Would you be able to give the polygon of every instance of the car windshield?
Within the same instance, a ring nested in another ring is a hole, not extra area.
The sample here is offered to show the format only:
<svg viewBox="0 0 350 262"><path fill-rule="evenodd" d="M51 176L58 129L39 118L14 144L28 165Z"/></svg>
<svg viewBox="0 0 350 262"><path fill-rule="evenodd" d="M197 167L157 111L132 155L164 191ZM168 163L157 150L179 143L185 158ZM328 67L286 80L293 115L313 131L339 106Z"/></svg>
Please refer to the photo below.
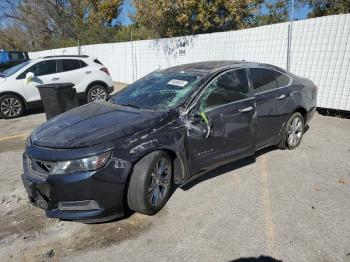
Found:
<svg viewBox="0 0 350 262"><path fill-rule="evenodd" d="M26 66L30 63L31 63L30 59L29 61L24 62L20 64L6 70L2 72L0 76L4 77L8 77L11 76L16 73L20 70Z"/></svg>
<svg viewBox="0 0 350 262"><path fill-rule="evenodd" d="M111 98L111 102L121 105L129 106L144 109L159 111L167 110L176 107L185 101L196 88L203 75L203 74L195 72L176 72L158 71L146 76L130 85L126 88Z"/></svg>

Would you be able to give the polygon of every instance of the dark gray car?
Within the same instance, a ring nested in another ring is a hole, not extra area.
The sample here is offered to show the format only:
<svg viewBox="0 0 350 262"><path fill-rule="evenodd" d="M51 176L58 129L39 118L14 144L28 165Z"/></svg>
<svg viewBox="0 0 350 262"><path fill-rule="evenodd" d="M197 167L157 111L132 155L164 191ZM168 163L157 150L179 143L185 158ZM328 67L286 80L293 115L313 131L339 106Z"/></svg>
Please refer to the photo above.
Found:
<svg viewBox="0 0 350 262"><path fill-rule="evenodd" d="M116 94L108 101L93 103L77 108L52 119L35 130L28 139L24 157L24 168L23 181L32 203L45 209L48 216L68 220L98 221L105 220L124 215L126 207L145 214L154 214L162 208L169 198L172 184L184 185L196 177L216 167L254 154L259 149L275 145L283 149L295 149L300 143L306 126L316 110L317 88L311 81L292 74L280 68L271 65L256 63L229 61L215 61L183 65L155 72L135 82Z"/></svg>

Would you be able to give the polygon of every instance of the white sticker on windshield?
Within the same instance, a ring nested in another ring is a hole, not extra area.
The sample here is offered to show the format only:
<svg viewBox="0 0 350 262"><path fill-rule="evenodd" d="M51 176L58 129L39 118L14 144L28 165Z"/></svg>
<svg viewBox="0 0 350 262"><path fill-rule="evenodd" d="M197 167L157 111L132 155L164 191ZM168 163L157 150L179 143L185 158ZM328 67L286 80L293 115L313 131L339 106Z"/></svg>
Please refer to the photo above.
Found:
<svg viewBox="0 0 350 262"><path fill-rule="evenodd" d="M189 82L181 80L175 79L170 80L167 84L170 85L172 85L182 87L186 86L188 83Z"/></svg>

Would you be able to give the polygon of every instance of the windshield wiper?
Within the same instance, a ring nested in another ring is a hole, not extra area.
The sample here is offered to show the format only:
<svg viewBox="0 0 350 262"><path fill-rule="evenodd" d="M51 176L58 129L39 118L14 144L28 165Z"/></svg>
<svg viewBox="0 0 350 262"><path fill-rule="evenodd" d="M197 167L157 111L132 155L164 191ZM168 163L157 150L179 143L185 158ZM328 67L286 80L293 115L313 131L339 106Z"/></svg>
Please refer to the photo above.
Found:
<svg viewBox="0 0 350 262"><path fill-rule="evenodd" d="M138 109L139 109L141 108L137 106L132 104L119 104L122 106L130 107Z"/></svg>

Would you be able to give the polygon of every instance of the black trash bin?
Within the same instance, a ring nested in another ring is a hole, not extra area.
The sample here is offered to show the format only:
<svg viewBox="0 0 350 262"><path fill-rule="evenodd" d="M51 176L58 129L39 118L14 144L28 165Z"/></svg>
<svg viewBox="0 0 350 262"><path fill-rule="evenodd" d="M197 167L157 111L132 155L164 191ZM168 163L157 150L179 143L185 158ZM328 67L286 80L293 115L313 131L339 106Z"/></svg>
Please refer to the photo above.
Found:
<svg viewBox="0 0 350 262"><path fill-rule="evenodd" d="M73 83L58 83L56 84L38 85L37 87L39 90L40 94L43 104L46 115L47 120L48 120L62 113L79 106L79 102L77 98L76 91Z"/></svg>

